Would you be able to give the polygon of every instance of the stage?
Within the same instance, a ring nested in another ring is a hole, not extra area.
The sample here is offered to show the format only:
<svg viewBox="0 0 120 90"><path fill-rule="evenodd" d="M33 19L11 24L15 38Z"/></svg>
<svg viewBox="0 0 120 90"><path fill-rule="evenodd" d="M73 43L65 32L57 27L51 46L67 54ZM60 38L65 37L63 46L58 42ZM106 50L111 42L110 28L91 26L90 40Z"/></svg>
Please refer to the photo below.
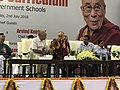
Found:
<svg viewBox="0 0 120 90"><path fill-rule="evenodd" d="M51 78L51 81L55 90L72 90L72 85L74 81L76 78L80 78L85 88L85 90L106 90L106 87L108 80L110 77L103 77L105 78L101 77L91 77L93 78L89 77L91 78L87 77L88 78L84 77L84 78L77 77L75 78ZM40 90L42 83L42 81L45 79L43 78L13 78L16 82L17 86L18 84L18 89L21 90ZM6 83L9 78L0 78L0 90L4 90L4 87ZM112 77L115 78L116 84L117 82L118 87L120 87L120 77ZM114 90L113 88L112 90Z"/></svg>

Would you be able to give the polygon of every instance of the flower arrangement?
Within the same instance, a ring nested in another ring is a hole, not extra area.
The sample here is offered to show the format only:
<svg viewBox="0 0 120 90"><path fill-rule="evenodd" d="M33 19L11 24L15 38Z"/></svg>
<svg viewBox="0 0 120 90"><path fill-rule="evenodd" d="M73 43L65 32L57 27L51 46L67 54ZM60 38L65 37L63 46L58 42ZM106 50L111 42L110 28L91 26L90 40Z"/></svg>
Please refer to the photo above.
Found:
<svg viewBox="0 0 120 90"><path fill-rule="evenodd" d="M106 90L113 90L114 89L115 90L119 90L118 84L117 83L115 79L116 78L109 78L109 79L106 86ZM113 86L113 89L112 88Z"/></svg>
<svg viewBox="0 0 120 90"><path fill-rule="evenodd" d="M114 51L113 50L112 55L114 58L118 58L120 61L120 51Z"/></svg>
<svg viewBox="0 0 120 90"><path fill-rule="evenodd" d="M11 79L9 79L9 81L8 79L4 88L4 90L18 90L18 86L19 87L16 83L15 80Z"/></svg>
<svg viewBox="0 0 120 90"><path fill-rule="evenodd" d="M76 78L73 83L72 86L72 90L86 90L83 83L82 82L80 78Z"/></svg>
<svg viewBox="0 0 120 90"><path fill-rule="evenodd" d="M79 60L89 60L87 61L91 60L89 61L94 60L92 61L96 60L99 60L99 58L95 56L95 55L92 51L84 50L83 51L77 54L76 59Z"/></svg>

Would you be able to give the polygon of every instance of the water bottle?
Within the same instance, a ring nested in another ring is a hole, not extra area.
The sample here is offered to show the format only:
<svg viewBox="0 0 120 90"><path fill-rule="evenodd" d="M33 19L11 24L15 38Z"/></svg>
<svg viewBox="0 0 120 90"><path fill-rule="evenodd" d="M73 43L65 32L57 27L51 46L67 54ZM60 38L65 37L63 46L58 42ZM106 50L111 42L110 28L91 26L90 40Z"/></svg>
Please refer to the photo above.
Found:
<svg viewBox="0 0 120 90"><path fill-rule="evenodd" d="M102 52L100 55L100 60L102 60Z"/></svg>

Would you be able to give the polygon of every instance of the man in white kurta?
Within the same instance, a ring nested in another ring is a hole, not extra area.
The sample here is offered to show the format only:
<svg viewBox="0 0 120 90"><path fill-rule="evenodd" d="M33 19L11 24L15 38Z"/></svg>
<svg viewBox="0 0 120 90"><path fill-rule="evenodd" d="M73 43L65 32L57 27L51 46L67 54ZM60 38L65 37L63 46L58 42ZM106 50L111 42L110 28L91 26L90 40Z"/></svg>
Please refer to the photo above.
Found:
<svg viewBox="0 0 120 90"><path fill-rule="evenodd" d="M47 35L45 31L40 31L37 37L33 39L33 44L32 49L34 53L35 56L39 57L45 55L48 51L46 44L46 40L45 40ZM44 64L44 68L43 65L37 65L37 75L38 73L37 77L42 77L43 76L43 72L45 72L45 68L46 69Z"/></svg>

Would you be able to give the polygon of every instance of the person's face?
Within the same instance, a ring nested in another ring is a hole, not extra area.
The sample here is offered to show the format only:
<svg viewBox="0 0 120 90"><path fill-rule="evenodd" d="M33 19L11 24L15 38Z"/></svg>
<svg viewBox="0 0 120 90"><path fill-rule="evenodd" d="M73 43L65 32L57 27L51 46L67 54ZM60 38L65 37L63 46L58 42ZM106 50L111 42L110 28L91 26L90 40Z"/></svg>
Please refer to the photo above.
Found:
<svg viewBox="0 0 120 90"><path fill-rule="evenodd" d="M47 34L44 32L42 32L39 36L39 37L41 41L46 39Z"/></svg>
<svg viewBox="0 0 120 90"><path fill-rule="evenodd" d="M103 47L104 45L104 41L101 41L99 44L100 47Z"/></svg>
<svg viewBox="0 0 120 90"><path fill-rule="evenodd" d="M66 43L68 41L68 37L65 35L64 34L63 39Z"/></svg>
<svg viewBox="0 0 120 90"><path fill-rule="evenodd" d="M83 39L84 43L88 43L89 42L88 37L84 37Z"/></svg>
<svg viewBox="0 0 120 90"><path fill-rule="evenodd" d="M2 38L2 42L6 41L5 40L5 36L3 34Z"/></svg>
<svg viewBox="0 0 120 90"><path fill-rule="evenodd" d="M64 36L64 33L60 32L58 34L58 40L62 40Z"/></svg>
<svg viewBox="0 0 120 90"><path fill-rule="evenodd" d="M84 16L84 20L85 20L89 28L93 30L97 30L100 29L103 23L103 20L105 16L105 10L106 8L105 7L104 0L82 0L82 4L81 8L83 16Z"/></svg>
<svg viewBox="0 0 120 90"><path fill-rule="evenodd" d="M2 44L5 40L5 36L4 35L0 35L0 41Z"/></svg>

